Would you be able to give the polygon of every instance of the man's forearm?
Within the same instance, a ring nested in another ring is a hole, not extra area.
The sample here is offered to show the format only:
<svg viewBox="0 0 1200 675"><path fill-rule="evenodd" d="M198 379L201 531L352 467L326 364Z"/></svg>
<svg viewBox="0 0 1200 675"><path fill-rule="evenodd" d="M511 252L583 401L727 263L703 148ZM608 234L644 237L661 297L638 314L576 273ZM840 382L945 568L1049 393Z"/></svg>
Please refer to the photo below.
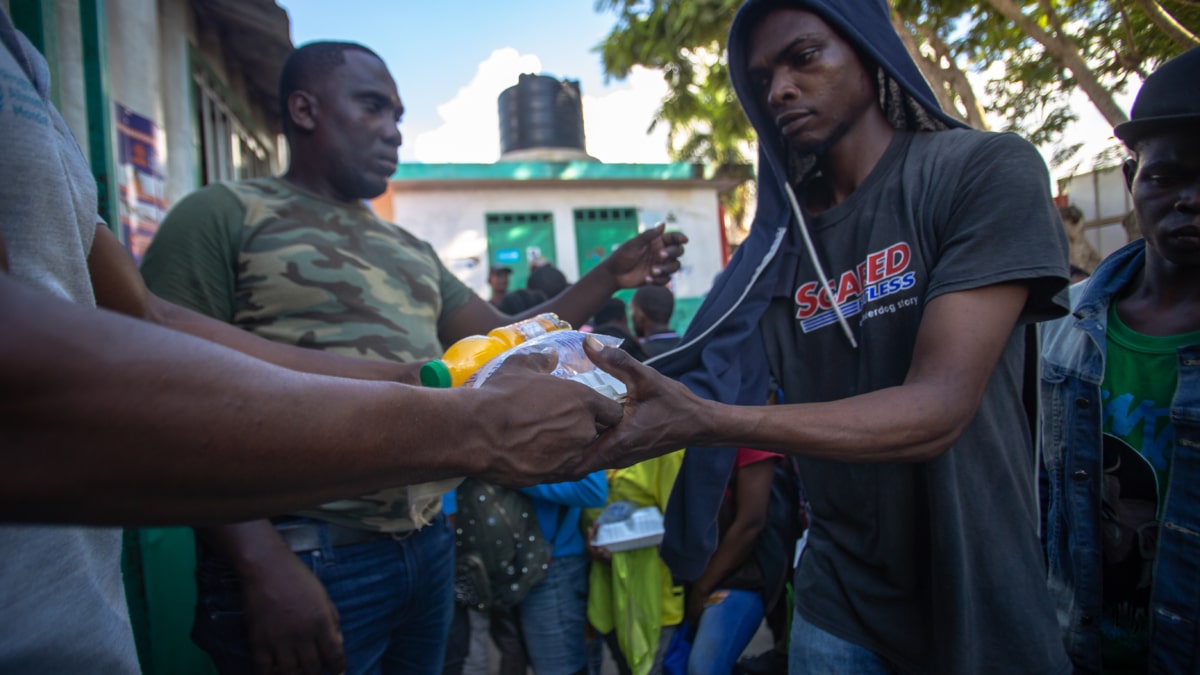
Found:
<svg viewBox="0 0 1200 675"><path fill-rule="evenodd" d="M576 328L586 323L620 287L604 265L598 265L592 270L557 296L534 308L522 316L532 316L545 312L553 312Z"/></svg>
<svg viewBox="0 0 1200 675"><path fill-rule="evenodd" d="M943 388L918 383L902 385L832 402L750 407L712 405L711 426L716 429L703 444L751 447L807 457L849 462L893 462L926 461L937 457L952 445L972 419L977 403L962 392L958 395Z"/></svg>
<svg viewBox="0 0 1200 675"><path fill-rule="evenodd" d="M376 489L481 471L486 452L468 442L442 443L451 427L465 440L476 421L456 418L453 392L424 391L400 385L309 375L279 368L190 336L55 299L0 276L0 315L5 316L5 329L0 332L0 442L9 465L0 481L0 516L4 519L128 524L230 521L264 516Z"/></svg>
<svg viewBox="0 0 1200 675"><path fill-rule="evenodd" d="M674 382L675 392L656 395L659 405L650 413L640 410L631 416L627 411L625 423L600 437L596 466L623 465L619 454L629 448L639 449L632 455L637 462L682 447L724 446L749 447L806 457L849 462L890 462L925 461L935 458L951 446L973 418L978 400L972 392L946 385L940 386L917 382L830 402L766 406L735 406L701 399ZM632 389L636 395L638 384L635 380Z"/></svg>
<svg viewBox="0 0 1200 675"><path fill-rule="evenodd" d="M354 358L321 351L296 347L263 339L222 321L172 303L150 292L128 253L106 227L97 227L95 240L88 257L88 266L98 306L221 344L264 361L302 372L352 378L417 383L420 364L402 364Z"/></svg>
<svg viewBox="0 0 1200 675"><path fill-rule="evenodd" d="M733 521L720 535L717 546L704 571L693 583L693 588L708 594L749 559L754 550L755 543L765 526L771 483L775 465L775 461L764 461L741 467L735 471L736 483L734 494L736 512Z"/></svg>
<svg viewBox="0 0 1200 675"><path fill-rule="evenodd" d="M419 370L422 362L404 364L386 361L369 360L269 341L238 328L151 295L148 319L155 323L214 342L270 363L301 372L359 379L401 382L408 384L419 384Z"/></svg>
<svg viewBox="0 0 1200 675"><path fill-rule="evenodd" d="M666 381L619 350L586 347L595 362L626 380L628 391L625 417L620 426L600 439L600 458L606 461L625 448L643 449L634 455L643 458L681 446L744 446L836 461L857 462L929 461L947 450L972 422L1005 348L1018 348L1024 332L1014 329L1029 290L1018 282L940 295L928 303L904 381L898 385L835 401L774 406L730 406L700 399L678 382Z"/></svg>
<svg viewBox="0 0 1200 675"><path fill-rule="evenodd" d="M836 401L788 406L770 406L744 411L724 409L732 434L750 434L743 445L826 459L854 462L928 461L940 455L958 439L975 415L1006 345L1024 335L1014 328L1029 291L1023 284L1010 283L947 294L935 298L927 307L904 383Z"/></svg>

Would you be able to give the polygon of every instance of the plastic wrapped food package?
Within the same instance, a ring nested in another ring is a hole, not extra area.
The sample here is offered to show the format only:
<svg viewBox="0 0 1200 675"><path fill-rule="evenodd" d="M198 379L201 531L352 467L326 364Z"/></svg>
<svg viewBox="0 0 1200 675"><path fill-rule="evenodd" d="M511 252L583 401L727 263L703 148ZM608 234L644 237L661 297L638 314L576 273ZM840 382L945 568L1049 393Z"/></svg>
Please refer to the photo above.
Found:
<svg viewBox="0 0 1200 675"><path fill-rule="evenodd" d="M544 313L531 318L493 329L485 335L473 335L460 339L448 348L440 359L427 362L420 370L420 378L423 385L440 388L463 385L467 378L485 364L512 347L550 332L570 329L570 325L552 313Z"/></svg>
<svg viewBox="0 0 1200 675"><path fill-rule="evenodd" d="M619 348L622 339L610 336L590 334L572 330L557 330L524 342L498 355L468 378L462 386L479 387L511 356L524 353L552 353L558 355L558 364L551 374L557 377L579 382L614 400L622 400L626 392L624 383L596 366L584 352L583 341L589 337L597 340L607 348Z"/></svg>

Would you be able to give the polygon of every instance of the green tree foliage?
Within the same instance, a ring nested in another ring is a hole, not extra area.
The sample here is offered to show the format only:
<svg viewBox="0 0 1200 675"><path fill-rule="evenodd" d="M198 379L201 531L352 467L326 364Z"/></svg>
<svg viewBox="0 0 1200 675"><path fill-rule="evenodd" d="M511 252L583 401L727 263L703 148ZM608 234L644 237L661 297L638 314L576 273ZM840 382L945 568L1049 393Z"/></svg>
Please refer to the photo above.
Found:
<svg viewBox="0 0 1200 675"><path fill-rule="evenodd" d="M749 163L748 151L753 147L753 130L738 102L729 78L726 45L729 26L741 0L597 0L596 11L615 11L618 23L597 49L601 54L607 77L625 78L635 66L660 69L668 86L668 92L647 131L653 131L659 123L667 125L669 153L676 160L716 165L721 172L734 171L737 166ZM730 239L739 240L754 184L749 180L722 197L722 203L733 227Z"/></svg>
<svg viewBox="0 0 1200 675"><path fill-rule="evenodd" d="M1126 90L1133 77L1144 77L1162 61L1200 43L1200 0L892 0L896 26L946 109L977 126L983 126L983 110L1038 145L1060 146L1065 128L1078 117L1066 102L1073 91L1081 90L1112 125L1127 119L1112 94ZM670 91L651 126L668 124L672 155L682 160L723 163L744 162L746 142L754 136L729 84L725 50L728 27L741 0L597 0L597 11L615 13L618 21L599 47L607 75L621 79L636 65L662 69ZM984 96L979 96L966 76L968 72L984 83ZM1072 156L1077 148L1057 147L1056 163Z"/></svg>
<svg viewBox="0 0 1200 675"><path fill-rule="evenodd" d="M1126 112L1114 101L1114 93L1126 91L1132 78L1142 78L1164 60L1200 43L1195 36L1200 26L1200 3L1192 0L992 0L969 2L957 0L894 0L894 8L908 26L943 43L951 59L986 79L987 112L1004 122L1004 129L1018 132L1037 144L1057 147L1055 162L1065 161L1077 148L1060 146L1064 129L1079 116L1068 106L1068 95L1079 89L1112 126L1127 120Z"/></svg>
<svg viewBox="0 0 1200 675"><path fill-rule="evenodd" d="M598 0L596 10L617 12L617 24L599 47L607 77L625 78L635 65L662 70L669 92L650 127L651 131L659 124L666 124L673 156L679 160L728 164L745 163L743 149L752 135L752 129L740 108L730 83L725 51L728 28L741 0L656 0L649 2L637 0Z"/></svg>

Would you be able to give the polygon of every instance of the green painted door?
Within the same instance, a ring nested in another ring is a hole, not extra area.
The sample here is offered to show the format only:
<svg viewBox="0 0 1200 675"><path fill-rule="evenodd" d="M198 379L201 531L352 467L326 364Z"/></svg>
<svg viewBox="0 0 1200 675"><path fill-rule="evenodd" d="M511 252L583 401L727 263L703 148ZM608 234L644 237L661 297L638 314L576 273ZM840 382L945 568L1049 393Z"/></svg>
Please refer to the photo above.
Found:
<svg viewBox="0 0 1200 675"><path fill-rule="evenodd" d="M128 529L124 532L122 568L130 619L143 675L216 675L217 671L208 655L192 642L190 636L197 600L195 573L195 543L192 529L184 527Z"/></svg>
<svg viewBox="0 0 1200 675"><path fill-rule="evenodd" d="M574 210L574 222L579 271L581 277L597 265L622 243L638 234L639 226L636 209L623 207L604 207L600 208L579 208Z"/></svg>
<svg viewBox="0 0 1200 675"><path fill-rule="evenodd" d="M596 266L624 242L638 234L639 224L636 209L631 207L574 208L574 223L579 271L581 277ZM630 289L616 294L627 302L634 292Z"/></svg>
<svg viewBox="0 0 1200 675"><path fill-rule="evenodd" d="M486 233L488 245L488 266L502 265L512 268L513 272L510 278L510 290L524 288L528 277L531 261L540 257L557 266L553 218L551 212L534 212L530 213L486 213Z"/></svg>

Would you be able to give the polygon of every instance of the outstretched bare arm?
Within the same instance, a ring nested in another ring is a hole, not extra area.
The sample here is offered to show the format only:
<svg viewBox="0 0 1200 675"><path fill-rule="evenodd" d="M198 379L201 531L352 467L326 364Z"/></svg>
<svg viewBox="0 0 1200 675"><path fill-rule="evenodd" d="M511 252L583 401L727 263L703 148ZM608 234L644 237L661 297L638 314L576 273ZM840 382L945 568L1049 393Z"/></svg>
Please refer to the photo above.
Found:
<svg viewBox="0 0 1200 675"><path fill-rule="evenodd" d="M476 473L496 482L519 483L578 478L584 449L600 429L620 420L620 406L582 385L541 375L553 364L516 363L482 389L441 391L297 372L265 362L211 342L113 312L80 306L32 289L0 273L0 440L7 466L0 476L0 520L110 524L213 523L261 517L380 488Z"/></svg>
<svg viewBox="0 0 1200 675"><path fill-rule="evenodd" d="M629 390L622 423L600 437L594 458L598 466L622 465L686 446L741 446L845 462L881 462L928 461L948 450L973 419L995 367L1013 331L1029 291L1023 283L1010 283L951 293L932 299L924 313L907 378L899 385L836 401L772 406L729 406L699 399L680 383L668 380L616 350L588 348L597 364L624 380Z"/></svg>
<svg viewBox="0 0 1200 675"><path fill-rule="evenodd" d="M333 353L297 347L260 338L237 327L162 299L148 289L128 253L107 228L102 226L97 228L96 236L88 258L88 264L98 306L215 342L271 363L303 372L361 379L393 381L418 384L420 363L405 364L348 357Z"/></svg>

